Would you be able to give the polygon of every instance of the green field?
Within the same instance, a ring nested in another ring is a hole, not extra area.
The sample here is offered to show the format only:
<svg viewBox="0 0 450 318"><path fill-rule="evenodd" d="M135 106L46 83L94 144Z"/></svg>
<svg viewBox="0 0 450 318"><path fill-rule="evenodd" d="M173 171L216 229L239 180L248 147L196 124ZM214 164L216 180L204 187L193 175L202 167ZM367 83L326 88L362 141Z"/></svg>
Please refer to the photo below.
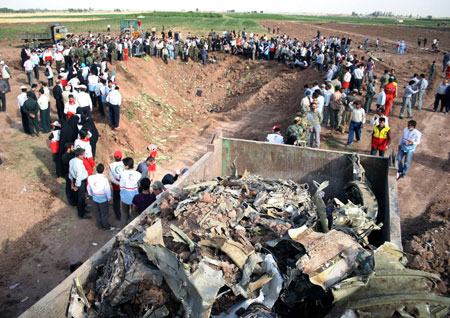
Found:
<svg viewBox="0 0 450 318"><path fill-rule="evenodd" d="M143 27L145 31L149 31L155 25L160 32L163 25L166 30L170 28L174 30L192 31L198 35L206 34L211 28L217 31L228 30L241 30L244 28L248 31L259 33L265 31L265 28L261 27L258 21L262 20L295 21L316 23L325 22L333 22L363 24L378 24L393 25L397 24L395 19L387 18L374 18L345 16L316 16L294 15L268 14L254 14L236 13L228 14L201 12L148 12L136 14L103 14L100 12L96 14L72 15L76 18L97 18L102 20L83 21L77 22L63 22L62 24L67 26L70 32L74 33L91 31L94 32L102 32L106 31L106 27L109 23L113 32L119 31L120 20L127 18L135 18L138 16L144 16L143 20ZM24 19L24 23L2 23L0 26L0 41L14 41L18 40L18 33L30 31L37 32L45 32L49 22L35 23L26 22L27 16L21 17L15 17L10 19ZM404 19L402 25L413 26L424 26L433 27L440 23L445 23L450 26L450 19ZM56 12L55 15L33 15L32 18L52 18L56 24L59 18L70 17L70 13L60 14ZM10 18L5 18L0 16L4 21Z"/></svg>

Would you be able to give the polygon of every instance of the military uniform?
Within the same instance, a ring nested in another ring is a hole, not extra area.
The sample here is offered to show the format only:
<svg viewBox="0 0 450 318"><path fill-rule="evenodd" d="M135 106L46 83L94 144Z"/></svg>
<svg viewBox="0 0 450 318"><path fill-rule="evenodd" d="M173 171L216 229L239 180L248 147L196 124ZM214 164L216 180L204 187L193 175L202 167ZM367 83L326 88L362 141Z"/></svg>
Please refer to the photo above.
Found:
<svg viewBox="0 0 450 318"><path fill-rule="evenodd" d="M299 125L303 131L301 136L300 138L301 144L305 146L310 144L309 143L311 134L312 124L310 120L306 117L305 116L301 117Z"/></svg>
<svg viewBox="0 0 450 318"><path fill-rule="evenodd" d="M287 142L285 143L290 144L299 144L299 142L301 139L303 132L303 131L302 127L298 124L293 124L289 126L288 127L286 133Z"/></svg>
<svg viewBox="0 0 450 318"><path fill-rule="evenodd" d="M37 102L37 101L32 98L28 98L24 103L21 109L27 116L31 135L34 133L38 136L39 136L39 122L38 118L39 106ZM35 116L34 117L33 119L31 115Z"/></svg>

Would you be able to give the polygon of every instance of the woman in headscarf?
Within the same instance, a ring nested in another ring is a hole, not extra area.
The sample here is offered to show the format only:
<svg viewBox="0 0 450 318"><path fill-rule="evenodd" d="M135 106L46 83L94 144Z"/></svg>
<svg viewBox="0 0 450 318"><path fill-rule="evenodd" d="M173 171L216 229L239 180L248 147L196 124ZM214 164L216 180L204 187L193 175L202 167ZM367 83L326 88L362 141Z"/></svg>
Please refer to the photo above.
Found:
<svg viewBox="0 0 450 318"><path fill-rule="evenodd" d="M74 143L78 136L78 128L77 126L79 118L77 115L73 115L67 120L63 121L61 126L60 139L60 145L64 145L67 143ZM56 161L56 173L58 177L64 176L63 175L61 158L64 153L64 147L60 147L58 159Z"/></svg>

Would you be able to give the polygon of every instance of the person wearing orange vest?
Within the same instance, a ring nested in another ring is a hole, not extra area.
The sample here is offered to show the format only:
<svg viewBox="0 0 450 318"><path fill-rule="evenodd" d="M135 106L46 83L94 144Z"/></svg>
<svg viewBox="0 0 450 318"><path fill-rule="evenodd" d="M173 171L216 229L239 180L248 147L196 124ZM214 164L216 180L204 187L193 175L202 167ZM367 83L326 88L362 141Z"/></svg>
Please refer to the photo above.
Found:
<svg viewBox="0 0 450 318"><path fill-rule="evenodd" d="M371 153L372 156L376 156L378 151L380 157L384 157L384 153L388 148L391 142L391 138L390 129L385 123L385 118L381 117L379 119L379 124L373 127Z"/></svg>
<svg viewBox="0 0 450 318"><path fill-rule="evenodd" d="M385 113L388 117L393 100L397 95L397 88L395 84L394 83L394 78L392 77L389 78L389 83L384 86L385 90L386 97L385 106Z"/></svg>

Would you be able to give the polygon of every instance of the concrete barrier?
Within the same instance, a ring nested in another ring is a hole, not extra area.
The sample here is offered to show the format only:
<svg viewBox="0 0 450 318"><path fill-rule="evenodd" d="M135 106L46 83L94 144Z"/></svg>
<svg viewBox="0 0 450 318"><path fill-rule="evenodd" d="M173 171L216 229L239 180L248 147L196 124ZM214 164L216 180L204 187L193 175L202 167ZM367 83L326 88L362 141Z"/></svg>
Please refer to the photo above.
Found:
<svg viewBox="0 0 450 318"><path fill-rule="evenodd" d="M229 138L222 138L222 131L216 131L207 147L207 153L190 168L172 187L181 188L199 181L206 181L218 176L231 174L231 163L235 164L238 173L242 174L245 170L267 177L291 179L300 183L308 183L311 189L314 187L312 181L322 182L327 180L331 183L325 190L325 199L336 197L344 200L344 185L352 179L352 164L349 158L351 153L273 144ZM396 169L389 168L388 158L360 155L361 163L366 171L366 175L371 184L379 205L378 221L384 222L382 233L374 234L373 240L380 245L385 241L390 241L401 247L401 234L396 177ZM95 267L103 262L112 250L116 238L113 238L91 257L77 270L19 317L24 318L38 317L55 318L64 317L68 302L73 279L78 276L83 285L90 281L95 274ZM129 224L123 231L131 228L146 214L145 210L142 215Z"/></svg>

